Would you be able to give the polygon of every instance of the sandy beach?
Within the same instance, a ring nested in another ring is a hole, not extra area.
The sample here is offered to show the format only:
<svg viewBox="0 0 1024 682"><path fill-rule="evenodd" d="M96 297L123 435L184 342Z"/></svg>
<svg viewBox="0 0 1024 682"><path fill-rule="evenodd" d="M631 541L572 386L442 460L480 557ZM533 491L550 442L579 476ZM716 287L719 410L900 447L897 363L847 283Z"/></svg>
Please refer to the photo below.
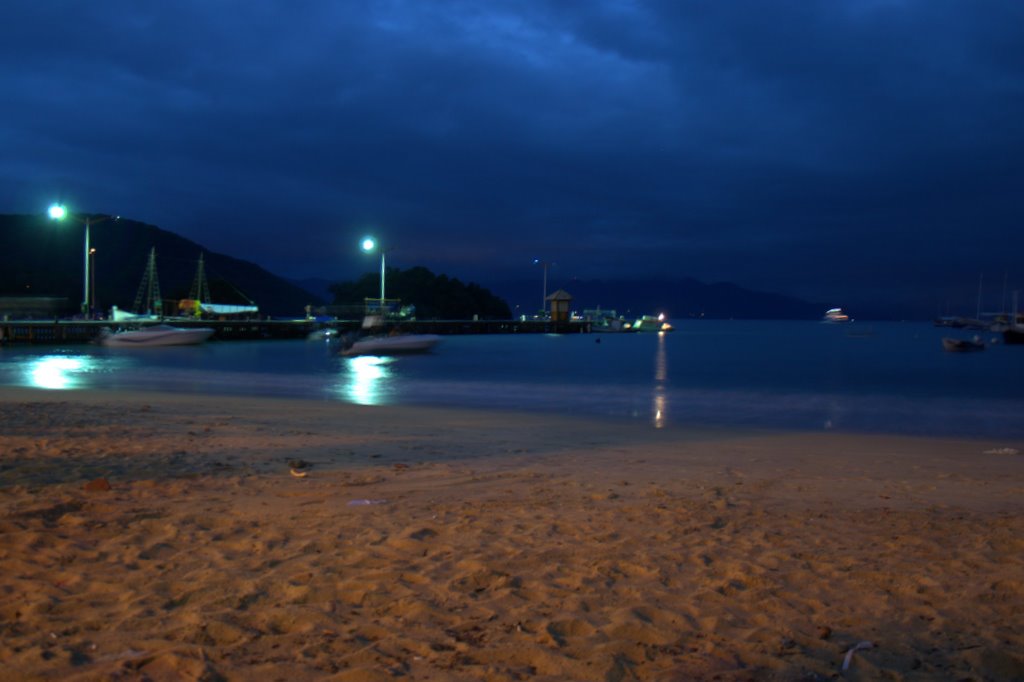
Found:
<svg viewBox="0 0 1024 682"><path fill-rule="evenodd" d="M361 407L328 402L167 395L1 389L0 405L0 667L11 680L921 680L1024 680L1024 443L839 434L655 429L646 424L483 411Z"/></svg>

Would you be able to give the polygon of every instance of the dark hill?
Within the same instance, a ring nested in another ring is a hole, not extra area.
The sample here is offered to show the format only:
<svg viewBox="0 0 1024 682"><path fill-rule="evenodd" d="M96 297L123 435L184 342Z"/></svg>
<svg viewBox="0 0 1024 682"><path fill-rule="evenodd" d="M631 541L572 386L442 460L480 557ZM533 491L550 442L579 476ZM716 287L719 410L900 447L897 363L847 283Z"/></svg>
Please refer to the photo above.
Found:
<svg viewBox="0 0 1024 682"><path fill-rule="evenodd" d="M118 219L93 224L90 243L96 248L95 267L96 309L106 311L112 305L131 310L144 273L150 249L156 247L159 282L165 303L189 297L200 253L204 253L205 267L214 303L257 304L261 315L302 316L306 305L328 303L329 282L310 280L313 292L249 262L205 250L201 245L159 228L133 220ZM749 290L728 283L706 284L693 279L577 280L549 280L548 294L561 287L574 296L573 309L579 311L601 307L626 316L665 312L673 319L693 317L752 319L813 319L821 316L825 306L775 294ZM70 219L58 223L43 215L0 215L0 296L51 296L68 299L67 313L78 311L83 295L83 224ZM542 283L538 280L491 283L488 288L513 306L513 315L533 314L540 308Z"/></svg>
<svg viewBox="0 0 1024 682"><path fill-rule="evenodd" d="M316 296L254 264L225 255L207 251L199 244L151 225L123 218L93 223L91 230L91 246L95 248L94 275L96 309L106 311L113 305L130 310L144 274L150 250L155 247L157 270L162 297L166 302L187 298L196 275L200 253L204 253L205 268L213 303L253 304L259 305L260 315L302 316L306 305L321 303ZM52 221L45 215L0 215L0 296L52 296L68 298L70 311L77 311L83 295L84 227L78 220Z"/></svg>

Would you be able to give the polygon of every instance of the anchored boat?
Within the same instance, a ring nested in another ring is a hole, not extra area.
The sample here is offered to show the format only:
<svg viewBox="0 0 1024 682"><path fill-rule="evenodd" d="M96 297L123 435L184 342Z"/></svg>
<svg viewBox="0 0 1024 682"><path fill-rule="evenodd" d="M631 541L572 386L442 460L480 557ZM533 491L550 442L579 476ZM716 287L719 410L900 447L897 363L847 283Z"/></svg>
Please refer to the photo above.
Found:
<svg viewBox="0 0 1024 682"><path fill-rule="evenodd" d="M366 315L362 324L363 335L352 339L347 339L340 352L344 356L371 355L388 355L418 353L428 352L436 346L441 340L441 336L430 334L414 334L404 333L395 328L385 333L383 318L378 315Z"/></svg>
<svg viewBox="0 0 1024 682"><path fill-rule="evenodd" d="M112 347L141 347L187 345L195 345L203 343L212 336L215 330L207 327L197 328L182 328L164 324L158 324L137 329L112 332L106 329L99 338L100 345Z"/></svg>

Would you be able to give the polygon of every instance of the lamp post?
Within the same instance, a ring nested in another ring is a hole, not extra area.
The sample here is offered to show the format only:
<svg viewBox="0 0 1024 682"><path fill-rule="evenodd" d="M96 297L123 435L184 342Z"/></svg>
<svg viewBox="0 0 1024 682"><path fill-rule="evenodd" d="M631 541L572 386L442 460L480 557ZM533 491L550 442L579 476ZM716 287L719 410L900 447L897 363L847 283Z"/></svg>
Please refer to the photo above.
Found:
<svg viewBox="0 0 1024 682"><path fill-rule="evenodd" d="M555 264L546 261L542 261L538 259L534 259L534 265L541 265L543 269L543 288L541 312L544 313L546 307L547 289L547 276L548 266Z"/></svg>
<svg viewBox="0 0 1024 682"><path fill-rule="evenodd" d="M95 264L95 256L97 251L95 247L90 247L88 251L89 256L90 290L90 310L96 310Z"/></svg>
<svg viewBox="0 0 1024 682"><path fill-rule="evenodd" d="M90 318L91 302L95 299L90 297L91 281L91 257L95 250L90 248L90 227L93 222L98 223L111 218L117 220L120 216L102 216L94 220L91 215L75 216L62 205L54 203L48 210L49 217L54 220L63 220L70 216L82 221L84 225L84 247L83 252L84 258L83 295L81 307L83 316Z"/></svg>
<svg viewBox="0 0 1024 682"><path fill-rule="evenodd" d="M385 287L385 251L381 245L372 237L365 237L361 243L361 247L364 252L370 253L375 249L379 249L381 258L380 265L380 313L384 315Z"/></svg>

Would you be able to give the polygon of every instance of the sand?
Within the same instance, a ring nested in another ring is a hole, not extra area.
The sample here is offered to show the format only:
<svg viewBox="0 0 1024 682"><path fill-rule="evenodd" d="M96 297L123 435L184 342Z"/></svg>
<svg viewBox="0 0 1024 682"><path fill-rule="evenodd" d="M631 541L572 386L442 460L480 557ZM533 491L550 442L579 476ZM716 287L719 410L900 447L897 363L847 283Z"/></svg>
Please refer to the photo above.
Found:
<svg viewBox="0 0 1024 682"><path fill-rule="evenodd" d="M0 664L4 680L826 680L1024 680L1024 443L860 435L655 429L646 424L479 411L363 407L312 401L5 389L0 391Z"/></svg>

